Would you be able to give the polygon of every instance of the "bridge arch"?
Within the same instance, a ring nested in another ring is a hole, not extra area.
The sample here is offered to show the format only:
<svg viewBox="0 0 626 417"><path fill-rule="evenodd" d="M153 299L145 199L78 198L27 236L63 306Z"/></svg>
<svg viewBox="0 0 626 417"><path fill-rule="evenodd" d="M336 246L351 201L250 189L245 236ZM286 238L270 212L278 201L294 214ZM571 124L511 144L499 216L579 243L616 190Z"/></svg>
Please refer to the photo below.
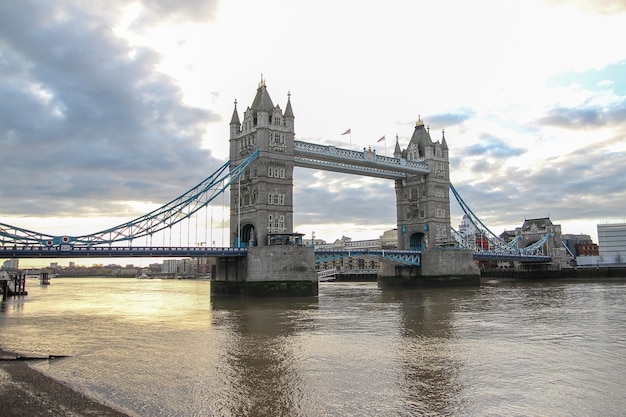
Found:
<svg viewBox="0 0 626 417"><path fill-rule="evenodd" d="M241 247L256 246L258 245L257 234L254 225L250 223L245 223L247 224L242 225L240 231L240 237Z"/></svg>
<svg viewBox="0 0 626 417"><path fill-rule="evenodd" d="M417 232L419 233L414 233L410 236L409 240L410 250L416 250L421 251L426 249L426 235L421 232Z"/></svg>

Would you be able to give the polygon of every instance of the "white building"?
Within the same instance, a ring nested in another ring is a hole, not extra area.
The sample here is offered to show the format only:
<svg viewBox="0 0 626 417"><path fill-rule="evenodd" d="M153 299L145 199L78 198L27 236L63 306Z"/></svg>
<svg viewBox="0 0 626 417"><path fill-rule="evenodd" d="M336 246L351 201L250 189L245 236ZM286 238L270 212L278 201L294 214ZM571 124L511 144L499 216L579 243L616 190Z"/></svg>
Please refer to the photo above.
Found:
<svg viewBox="0 0 626 417"><path fill-rule="evenodd" d="M2 268L2 269L9 270L15 270L19 269L19 259L15 258L14 258L7 260L3 263Z"/></svg>
<svg viewBox="0 0 626 417"><path fill-rule="evenodd" d="M618 264L622 264L626 263L626 223L616 223L612 224L597 224L599 250L600 256L600 263L603 265Z"/></svg>
<svg viewBox="0 0 626 417"><path fill-rule="evenodd" d="M468 214L464 214L461 221L459 225L459 233L466 238L470 238L475 236L478 231L476 227L474 225L469 219L467 215Z"/></svg>
<svg viewBox="0 0 626 417"><path fill-rule="evenodd" d="M170 274L174 274L178 272L178 268L181 263L181 260L177 259L167 259L163 261L163 267L162 272L165 273Z"/></svg>

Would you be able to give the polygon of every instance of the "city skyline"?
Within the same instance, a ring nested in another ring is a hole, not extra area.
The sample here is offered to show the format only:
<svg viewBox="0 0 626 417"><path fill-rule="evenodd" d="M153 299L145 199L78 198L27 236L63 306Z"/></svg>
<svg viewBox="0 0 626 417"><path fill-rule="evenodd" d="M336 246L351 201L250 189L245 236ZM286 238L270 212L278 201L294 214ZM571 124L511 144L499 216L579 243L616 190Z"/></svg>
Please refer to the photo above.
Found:
<svg viewBox="0 0 626 417"><path fill-rule="evenodd" d="M526 218L550 217L567 234L588 234L597 242L596 223L624 221L626 129L626 55L616 45L626 33L626 5L622 2L563 1L551 0L518 3L445 1L419 5L393 0L383 6L352 1L303 3L236 1L92 2L88 5L62 0L52 3L27 0L0 4L0 88L5 99L0 105L0 139L4 157L0 169L0 222L44 233L65 235L92 233L128 221L170 201L212 173L228 159L228 123L236 100L240 114L251 104L259 79L264 78L273 101L284 109L290 93L298 140L356 149L371 147L390 156L397 140L406 147L419 117L429 126L432 140L441 140L443 129L450 151L451 181L479 217L497 234L520 226ZM330 241L345 235L357 240L375 238L396 225L394 182L299 168L294 172L294 230ZM451 224L456 228L463 213L451 202ZM224 211L219 205L212 210L216 225L221 224ZM213 241L227 245L217 225Z"/></svg>

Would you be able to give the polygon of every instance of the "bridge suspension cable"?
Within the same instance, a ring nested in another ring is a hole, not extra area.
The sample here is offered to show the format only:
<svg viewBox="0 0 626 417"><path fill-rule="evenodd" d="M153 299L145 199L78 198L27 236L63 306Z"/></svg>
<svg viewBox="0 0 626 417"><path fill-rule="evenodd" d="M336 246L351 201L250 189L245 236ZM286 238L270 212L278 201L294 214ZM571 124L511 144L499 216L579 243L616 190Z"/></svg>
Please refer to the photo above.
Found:
<svg viewBox="0 0 626 417"><path fill-rule="evenodd" d="M207 205L226 190L233 182L239 178L257 157L259 153L258 149L236 167L229 170L230 160L212 174L197 185L175 199L152 211L133 220L111 228L91 234L76 236L55 236L36 232L1 223L0 224L0 236L2 244L31 245L57 245L61 244L98 245L129 241L146 236L151 236L155 233L168 228L186 219Z"/></svg>
<svg viewBox="0 0 626 417"><path fill-rule="evenodd" d="M548 233L535 243L524 248L519 248L516 246L522 236L518 236L510 242L505 241L489 229L472 210L462 198L454 186L450 183L450 188L463 212L467 215L467 218L476 229L489 243L489 251L495 251L503 253L518 254L536 254L550 238L552 234ZM468 238L452 228L453 234L461 245L476 251L482 251L485 250L474 242L470 242Z"/></svg>

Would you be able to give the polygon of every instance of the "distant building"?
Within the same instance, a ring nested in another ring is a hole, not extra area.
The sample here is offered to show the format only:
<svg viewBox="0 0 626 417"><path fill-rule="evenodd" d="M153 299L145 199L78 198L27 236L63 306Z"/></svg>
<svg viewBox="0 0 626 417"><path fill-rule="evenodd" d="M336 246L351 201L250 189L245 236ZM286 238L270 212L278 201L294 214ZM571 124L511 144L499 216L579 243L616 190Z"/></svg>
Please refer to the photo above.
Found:
<svg viewBox="0 0 626 417"><path fill-rule="evenodd" d="M519 241L514 246L521 249L528 247L540 241L548 236L547 239L540 249L541 253L552 257L554 265L564 268L573 266L575 255L569 253L568 249L563 245L560 225L553 224L549 217L544 218L526 219L521 227L516 228L515 231L504 231L499 237L507 243L511 242L518 237Z"/></svg>
<svg viewBox="0 0 626 417"><path fill-rule="evenodd" d="M567 251L562 242L561 226L553 224L549 217L544 218L526 219L521 228L516 228L516 234L522 236L518 247L522 248L527 247L542 239L549 233L550 236L543 247L543 254L551 256L555 264L559 264L561 268L571 266L574 259Z"/></svg>
<svg viewBox="0 0 626 417"><path fill-rule="evenodd" d="M148 267L151 272L161 272L163 267L163 264L161 263L150 263Z"/></svg>
<svg viewBox="0 0 626 417"><path fill-rule="evenodd" d="M595 243L579 243L577 249L577 256L599 256L599 246Z"/></svg>
<svg viewBox="0 0 626 417"><path fill-rule="evenodd" d="M475 236L478 231L467 215L468 214L464 214L461 221L459 225L459 232L463 237L468 238Z"/></svg>
<svg viewBox="0 0 626 417"><path fill-rule="evenodd" d="M386 231L381 235L379 239L380 243L380 247L383 249L397 249L398 245L398 230L395 228Z"/></svg>
<svg viewBox="0 0 626 417"><path fill-rule="evenodd" d="M458 241L461 245L472 249L476 249L489 250L489 241L470 220L466 213L464 214L460 223L459 224L458 231L461 236L463 241Z"/></svg>
<svg viewBox="0 0 626 417"><path fill-rule="evenodd" d="M19 269L19 259L15 258L11 259L10 259L4 262L1 269L6 270L15 270Z"/></svg>
<svg viewBox="0 0 626 417"><path fill-rule="evenodd" d="M312 247L310 246L317 247L321 245L325 245L327 244L325 240L313 238L314 239L304 239L302 243L306 246Z"/></svg>
<svg viewBox="0 0 626 417"><path fill-rule="evenodd" d="M167 259L163 261L163 265L162 272L168 274L176 274L178 271L178 267L181 263L181 260L177 259Z"/></svg>
<svg viewBox="0 0 626 417"><path fill-rule="evenodd" d="M503 240L508 243L515 239L516 235L516 231L514 230L506 230L501 234L498 236Z"/></svg>
<svg viewBox="0 0 626 417"><path fill-rule="evenodd" d="M576 257L583 256L599 256L598 245L594 243L589 235L583 234L562 234L562 240L564 244L572 255Z"/></svg>
<svg viewBox="0 0 626 417"><path fill-rule="evenodd" d="M332 248L336 248L340 249L347 248L356 248L361 249L368 248L377 249L381 248L379 239L372 239L366 240L352 241L351 237L342 236L342 238L337 240L332 244Z"/></svg>
<svg viewBox="0 0 626 417"><path fill-rule="evenodd" d="M613 224L597 224L600 263L604 265L617 264L622 264L626 263L626 223L617 223Z"/></svg>

